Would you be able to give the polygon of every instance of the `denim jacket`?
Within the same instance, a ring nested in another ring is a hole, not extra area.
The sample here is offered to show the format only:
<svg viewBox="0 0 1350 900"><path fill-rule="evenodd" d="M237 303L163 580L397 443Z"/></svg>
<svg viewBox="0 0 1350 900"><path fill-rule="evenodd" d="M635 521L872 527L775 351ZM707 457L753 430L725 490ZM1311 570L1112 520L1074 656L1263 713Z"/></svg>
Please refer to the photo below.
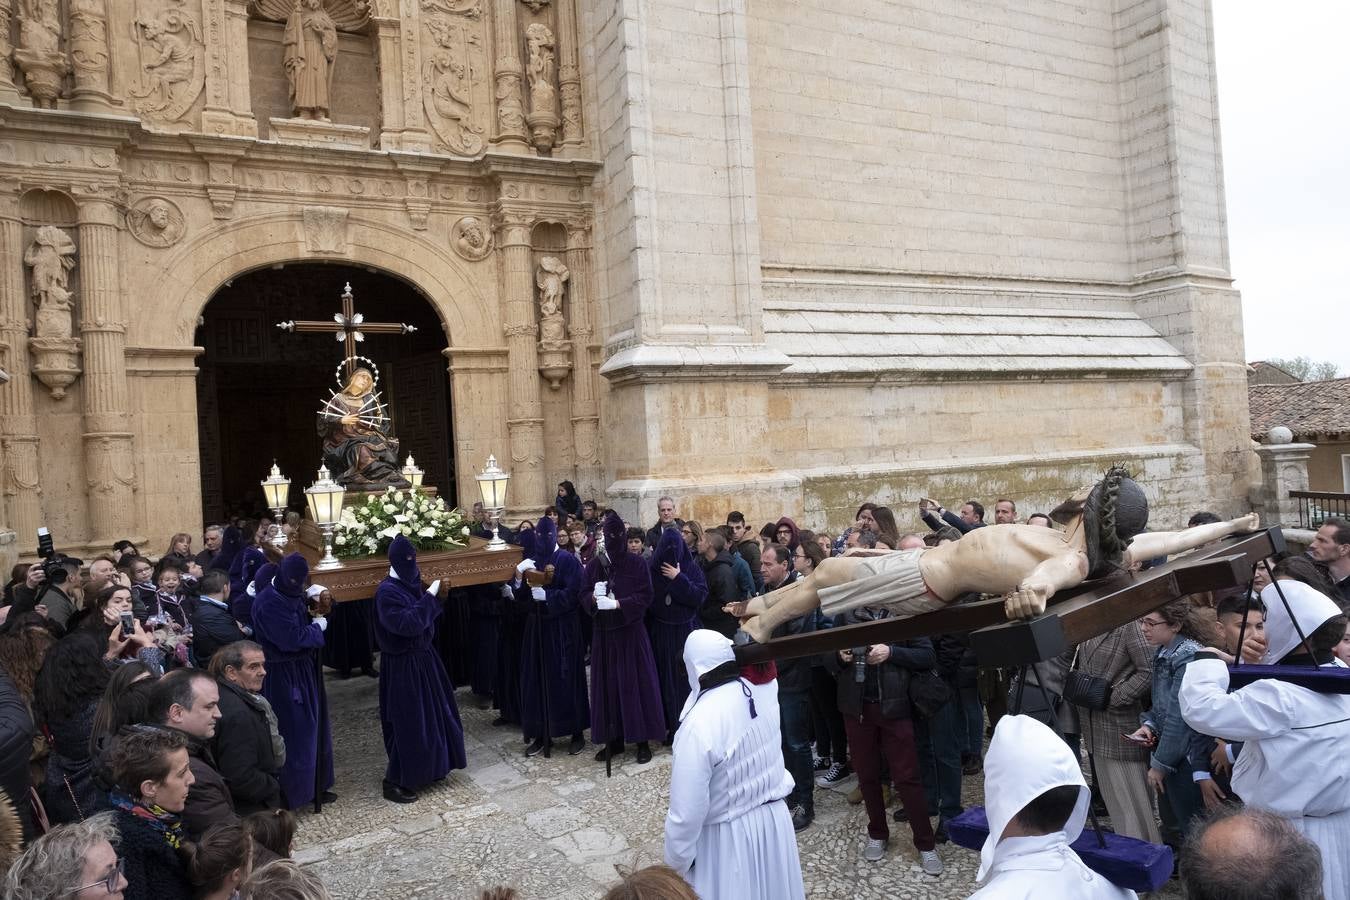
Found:
<svg viewBox="0 0 1350 900"><path fill-rule="evenodd" d="M1179 707L1178 697L1185 669L1201 648L1195 640L1178 635L1169 644L1158 649L1155 657L1152 678L1152 708L1141 716L1141 722L1152 730L1159 739L1150 756L1150 767L1169 773L1177 771L1186 759L1192 747L1193 731L1182 718Z"/></svg>

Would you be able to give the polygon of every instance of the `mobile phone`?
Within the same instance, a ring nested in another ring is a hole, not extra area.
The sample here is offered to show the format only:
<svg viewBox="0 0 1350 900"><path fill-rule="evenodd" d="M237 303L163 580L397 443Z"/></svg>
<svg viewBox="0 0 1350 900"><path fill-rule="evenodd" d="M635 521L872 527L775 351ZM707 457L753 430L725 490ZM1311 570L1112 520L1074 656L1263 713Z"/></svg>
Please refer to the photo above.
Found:
<svg viewBox="0 0 1350 900"><path fill-rule="evenodd" d="M134 621L133 614L129 611L120 613L121 629L121 635L123 639L131 637L134 633Z"/></svg>
<svg viewBox="0 0 1350 900"><path fill-rule="evenodd" d="M1121 737L1128 741L1139 744L1145 744L1149 743L1148 739L1136 737L1131 734L1122 732Z"/></svg>

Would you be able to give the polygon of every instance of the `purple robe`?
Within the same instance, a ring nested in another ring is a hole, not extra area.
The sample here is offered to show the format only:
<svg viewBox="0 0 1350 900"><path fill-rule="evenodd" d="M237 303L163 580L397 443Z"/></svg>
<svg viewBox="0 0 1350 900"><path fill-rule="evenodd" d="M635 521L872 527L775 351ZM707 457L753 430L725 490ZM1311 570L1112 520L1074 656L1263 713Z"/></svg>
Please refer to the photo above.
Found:
<svg viewBox="0 0 1350 900"><path fill-rule="evenodd" d="M279 731L286 743L286 762L277 776L287 803L292 810L313 801L316 787L316 768L320 773L321 791L330 788L334 783L331 732L327 711L326 694L318 673L316 653L324 644L323 631L309 618L303 593L292 596L285 595L273 585L269 585L257 595L252 607L255 641L263 647L267 672L261 693L270 703L277 717Z"/></svg>
<svg viewBox="0 0 1350 900"><path fill-rule="evenodd" d="M341 678L350 677L353 669L374 673L372 620L374 616L374 602L371 598L333 603L333 608L328 617L329 627L325 634L325 643L323 654L324 665L337 671Z"/></svg>
<svg viewBox="0 0 1350 900"><path fill-rule="evenodd" d="M524 630L534 602L527 591L522 596L508 583L496 586L499 596L499 624L493 699L493 705L505 722L519 725L522 711L521 677ZM524 558L533 558L534 542L532 529L523 529L517 534L507 533L506 540L521 545Z"/></svg>
<svg viewBox="0 0 1350 900"><path fill-rule="evenodd" d="M551 552L536 553L533 558L539 571L551 564L556 568L552 583L544 588L546 601L533 601L529 585L523 581L516 591L517 601L530 604L521 647L521 718L524 736L533 739L582 734L590 719L583 654L578 615L578 594L582 577L581 565L570 552L558 549L553 541L553 523L547 517L536 527L536 548L553 547ZM539 532L548 532L541 541Z"/></svg>
<svg viewBox="0 0 1350 900"><path fill-rule="evenodd" d="M472 693L480 697L490 697L494 695L498 664L497 657L501 607L500 585L473 585L464 589L468 606L471 656L469 681Z"/></svg>
<svg viewBox="0 0 1350 900"><path fill-rule="evenodd" d="M430 593L388 576L376 591L374 632L381 655L379 690L381 728L388 761L385 779L410 791L445 777L451 769L466 767L462 724L453 694L454 689L440 659L432 646L436 621L442 611L441 602Z"/></svg>
<svg viewBox="0 0 1350 900"><path fill-rule="evenodd" d="M257 573L267 563L266 556L262 550L254 546L246 546L233 559L228 572L230 583L231 596L243 595Z"/></svg>
<svg viewBox="0 0 1350 900"><path fill-rule="evenodd" d="M661 694L667 732L673 732L679 727L679 717L690 689L683 653L685 641L692 631L701 627L698 611L708 592L707 582L701 568L694 559L678 530L665 529L650 562L653 600L647 612L646 621ZM672 580L662 574L662 564L676 565L680 571Z"/></svg>
<svg viewBox="0 0 1350 900"><path fill-rule="evenodd" d="M622 523L613 512L606 514L604 526L609 565L601 558L594 559L585 571L582 600L584 608L595 617L591 651L591 719L592 739L597 745L620 740L627 742L662 741L667 733L655 663L644 617L652 602L652 582L645 559L627 551ZM619 601L619 609L604 611L596 609L593 588L598 581L608 581L611 595Z"/></svg>

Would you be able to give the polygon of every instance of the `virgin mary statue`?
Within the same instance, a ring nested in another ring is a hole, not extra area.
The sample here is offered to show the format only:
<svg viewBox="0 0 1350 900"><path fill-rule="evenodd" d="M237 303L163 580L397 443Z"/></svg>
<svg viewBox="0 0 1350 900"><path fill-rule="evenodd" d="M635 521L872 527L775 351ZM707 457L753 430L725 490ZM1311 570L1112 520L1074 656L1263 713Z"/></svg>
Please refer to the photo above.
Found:
<svg viewBox="0 0 1350 900"><path fill-rule="evenodd" d="M390 419L373 391L374 379L369 369L357 368L351 373L342 391L334 395L319 412L317 426L323 441L323 460L337 482L347 487L363 488L410 487L410 483L402 476L398 461L399 440L391 433Z"/></svg>

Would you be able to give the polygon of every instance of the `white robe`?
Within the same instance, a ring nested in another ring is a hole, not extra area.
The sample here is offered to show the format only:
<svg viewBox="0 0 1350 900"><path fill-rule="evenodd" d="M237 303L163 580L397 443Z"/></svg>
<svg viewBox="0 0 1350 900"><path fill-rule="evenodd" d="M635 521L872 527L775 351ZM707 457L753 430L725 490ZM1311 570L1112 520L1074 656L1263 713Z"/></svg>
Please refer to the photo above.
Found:
<svg viewBox="0 0 1350 900"><path fill-rule="evenodd" d="M1327 900L1350 900L1350 696L1320 693L1275 679L1259 680L1230 694L1228 667L1220 660L1202 659L1192 662L1185 671L1179 697L1182 716L1194 730L1230 741L1245 741L1232 772L1232 789L1250 806L1265 808L1286 817L1295 827L1318 846L1322 854L1324 890Z"/></svg>
<svg viewBox="0 0 1350 900"><path fill-rule="evenodd" d="M1137 900L1135 892L1119 887L1089 869L1069 846L1083 832L1090 796L1078 761L1065 742L1045 725L1027 715L1001 717L985 760L985 796L989 835L981 851L981 863L976 879L985 886L973 895L971 900L1045 900ZM1077 803L1062 832L1046 835L1002 838L1005 831L1019 811L1044 792L1065 785L1080 789Z"/></svg>
<svg viewBox="0 0 1350 900"><path fill-rule="evenodd" d="M674 742L669 809L665 825L665 862L684 877L702 900L798 900L805 897L795 833L784 799L795 785L783 762L776 681L761 686L738 680L698 695L697 674L690 669L693 692ZM731 658L730 642L715 632L698 630L686 642L685 663L689 669L692 648L698 675ZM746 689L752 696L757 715L752 719Z"/></svg>

